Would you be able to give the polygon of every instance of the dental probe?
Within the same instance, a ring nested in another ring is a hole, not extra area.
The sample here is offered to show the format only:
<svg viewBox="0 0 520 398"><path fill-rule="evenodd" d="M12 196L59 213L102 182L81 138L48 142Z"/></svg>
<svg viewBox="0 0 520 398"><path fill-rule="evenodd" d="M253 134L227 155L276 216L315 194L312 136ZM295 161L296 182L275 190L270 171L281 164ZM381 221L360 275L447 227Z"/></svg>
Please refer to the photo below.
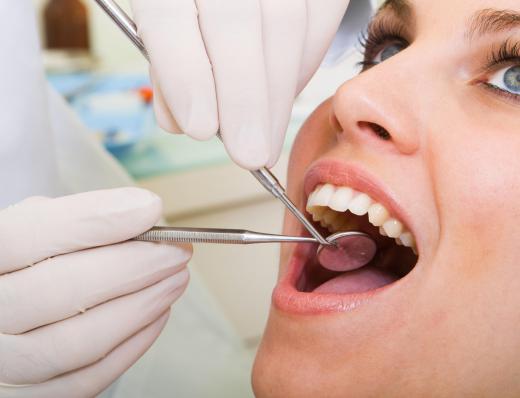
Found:
<svg viewBox="0 0 520 398"><path fill-rule="evenodd" d="M277 179L266 167L257 170L249 172L259 181L262 186L276 198L280 200L286 207L303 225L312 236L322 245L331 245L316 229L312 224L299 210L289 198L284 189ZM126 35L139 50L146 59L150 61L148 53L143 42L138 35L136 26L134 22L116 2L112 0L95 0L96 2Z"/></svg>
<svg viewBox="0 0 520 398"><path fill-rule="evenodd" d="M150 230L134 238L135 241L158 242L193 243L242 244L271 243L311 243L318 244L317 239L310 237L288 236L233 229L191 228L161 227L155 227ZM367 264L374 258L377 248L375 243L370 236L364 233L355 231L335 233L327 238L329 245L319 245L316 257L322 266L332 271L349 271L362 267Z"/></svg>

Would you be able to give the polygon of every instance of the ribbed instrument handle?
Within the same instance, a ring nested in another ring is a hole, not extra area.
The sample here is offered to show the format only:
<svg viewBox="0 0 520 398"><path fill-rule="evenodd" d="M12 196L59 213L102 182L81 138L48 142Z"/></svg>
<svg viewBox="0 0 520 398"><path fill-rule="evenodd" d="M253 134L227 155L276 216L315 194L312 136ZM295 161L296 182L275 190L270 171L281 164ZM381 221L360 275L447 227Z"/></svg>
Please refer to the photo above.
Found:
<svg viewBox="0 0 520 398"><path fill-rule="evenodd" d="M138 236L134 240L140 241L163 242L188 243L207 243L230 244L245 244L244 238L243 238L246 231L238 230L228 230L224 231L216 229L179 228L180 229L172 228L156 227Z"/></svg>

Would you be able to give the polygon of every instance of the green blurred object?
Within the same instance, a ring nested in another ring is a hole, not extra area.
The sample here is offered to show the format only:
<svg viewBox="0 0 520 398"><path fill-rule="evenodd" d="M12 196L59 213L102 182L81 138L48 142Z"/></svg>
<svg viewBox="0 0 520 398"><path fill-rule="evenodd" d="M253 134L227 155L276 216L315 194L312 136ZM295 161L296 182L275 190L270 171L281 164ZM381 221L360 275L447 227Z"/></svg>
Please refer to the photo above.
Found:
<svg viewBox="0 0 520 398"><path fill-rule="evenodd" d="M131 149L118 157L124 168L136 179L142 179L216 165L231 163L222 143L216 138L209 141L197 141L184 135L170 134L162 131L158 131L147 136ZM284 150L289 150L303 120L297 119L292 121L288 129Z"/></svg>

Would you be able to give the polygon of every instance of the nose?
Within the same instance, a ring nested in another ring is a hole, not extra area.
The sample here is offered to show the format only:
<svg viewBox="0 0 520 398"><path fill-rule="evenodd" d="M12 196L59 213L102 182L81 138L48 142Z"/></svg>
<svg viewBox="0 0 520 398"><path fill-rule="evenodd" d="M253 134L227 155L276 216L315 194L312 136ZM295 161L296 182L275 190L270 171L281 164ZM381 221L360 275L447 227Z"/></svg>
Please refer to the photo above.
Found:
<svg viewBox="0 0 520 398"><path fill-rule="evenodd" d="M419 123L417 114L418 98L415 94L416 88L412 87L405 77L405 73L400 73L390 66L382 64L364 72L342 85L337 91L333 98L330 117L331 124L340 135L349 142L365 142L386 141L388 147L407 155L413 154L420 148L420 138L418 133ZM390 64L393 60L385 61Z"/></svg>

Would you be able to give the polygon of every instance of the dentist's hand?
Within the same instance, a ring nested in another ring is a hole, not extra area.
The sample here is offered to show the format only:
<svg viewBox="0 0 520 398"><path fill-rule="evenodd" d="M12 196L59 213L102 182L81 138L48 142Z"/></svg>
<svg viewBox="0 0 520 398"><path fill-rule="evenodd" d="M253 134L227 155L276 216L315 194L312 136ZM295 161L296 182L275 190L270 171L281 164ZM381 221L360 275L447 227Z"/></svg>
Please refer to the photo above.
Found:
<svg viewBox="0 0 520 398"><path fill-rule="evenodd" d="M350 0L210 0L131 0L139 33L151 57L151 72L154 85L156 114L161 127L171 132L183 132L197 139L209 139L220 129L226 147L232 159L240 166L251 169L274 165L279 158L295 97L305 86L320 64L335 34Z"/></svg>
<svg viewBox="0 0 520 398"><path fill-rule="evenodd" d="M188 281L186 265L191 255L191 247L125 241L151 228L161 216L161 201L155 194L134 187L93 192L54 199L35 197L0 212L0 397L93 397L107 387L145 352L158 336L167 321L171 304L182 294Z"/></svg>

